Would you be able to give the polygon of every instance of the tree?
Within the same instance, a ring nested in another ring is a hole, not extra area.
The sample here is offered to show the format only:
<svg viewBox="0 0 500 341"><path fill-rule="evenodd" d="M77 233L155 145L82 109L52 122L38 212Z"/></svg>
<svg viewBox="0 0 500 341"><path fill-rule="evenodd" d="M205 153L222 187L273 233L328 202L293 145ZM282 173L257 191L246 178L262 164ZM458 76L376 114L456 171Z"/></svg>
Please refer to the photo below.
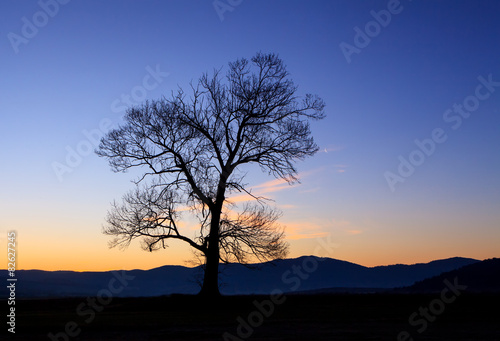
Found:
<svg viewBox="0 0 500 341"><path fill-rule="evenodd" d="M221 70L214 70L212 77L204 73L196 84L191 83L191 97L187 97L181 88L169 98L146 102L142 105L129 108L125 116L125 123L105 135L96 152L99 156L106 157L115 172L123 172L134 167L145 168L143 175L136 183L138 188L124 196L122 204L114 204L108 215L104 233L115 237L110 246L126 247L134 238L140 238L145 249L151 251L164 247L169 239L177 239L187 243L203 256L206 264L201 294L209 296L219 295L218 282L219 263L235 261L245 263L255 258L261 261L285 257L288 249L283 230L277 223L281 212L269 206L264 198L255 196L244 182L242 167L251 164L258 164L262 170L289 183L299 181L294 163L314 154L319 150L311 135L309 121L323 118L324 103L319 97L307 94L301 100L295 95L297 88L291 80L283 62L277 55L257 53L251 60L241 59L229 64L229 69L225 78L221 76ZM200 228L195 238L182 233L178 223L185 212L191 213L198 219ZM245 193L256 199L240 208L227 197L236 192ZM145 178L153 179L147 185Z"/></svg>

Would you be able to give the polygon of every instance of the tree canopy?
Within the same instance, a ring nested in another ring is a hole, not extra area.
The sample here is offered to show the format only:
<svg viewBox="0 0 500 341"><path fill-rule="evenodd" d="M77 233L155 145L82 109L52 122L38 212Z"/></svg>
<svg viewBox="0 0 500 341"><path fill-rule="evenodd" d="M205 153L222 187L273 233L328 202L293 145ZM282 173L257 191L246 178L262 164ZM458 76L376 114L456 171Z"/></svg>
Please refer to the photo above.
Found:
<svg viewBox="0 0 500 341"><path fill-rule="evenodd" d="M307 94L300 99L296 94L297 88L291 80L283 62L277 55L257 53L251 60L241 59L231 63L224 78L221 69L214 71L212 75L203 74L196 83L191 83L189 95L181 89L166 97L129 108L123 125L109 132L101 141L97 154L107 158L113 170L119 173L138 166L145 171L137 182L137 187L125 196L120 204L115 203L109 213L104 233L115 237L111 245L127 246L134 238L141 238L144 249L152 251L166 246L168 239L176 239L186 242L205 257L206 270L202 292L217 292L217 274L219 261L245 263L253 259L268 260L286 256L288 247L285 241L283 228L277 223L280 213L276 208L271 207L265 199L254 195L244 180L243 166L257 163L264 172L291 183L298 181L295 163L315 154L318 149L311 134L309 121L324 118L324 103L319 97ZM178 223L184 214L189 212L199 220L199 231L195 238L180 230ZM227 198L236 192L249 194L255 200L246 202L241 208Z"/></svg>

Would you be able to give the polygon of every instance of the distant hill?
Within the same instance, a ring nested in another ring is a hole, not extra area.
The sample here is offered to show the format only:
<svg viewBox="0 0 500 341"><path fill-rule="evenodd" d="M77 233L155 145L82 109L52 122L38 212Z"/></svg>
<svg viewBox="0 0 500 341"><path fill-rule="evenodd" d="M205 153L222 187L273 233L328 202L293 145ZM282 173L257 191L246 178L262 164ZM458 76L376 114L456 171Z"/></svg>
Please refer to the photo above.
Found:
<svg viewBox="0 0 500 341"><path fill-rule="evenodd" d="M493 258L461 267L455 270L449 271L433 277L416 282L414 285L397 290L402 292L417 293L429 293L440 292L445 286L444 281L447 280L452 283L456 280L459 285L463 285L468 287L463 291L470 292L493 292L500 293L500 258Z"/></svg>
<svg viewBox="0 0 500 341"><path fill-rule="evenodd" d="M221 276L223 284L221 291L227 294L266 294L276 289L286 292L304 291L328 288L391 288L411 285L416 282L462 266L478 262L478 260L463 258L454 258L439 260L424 264L379 266L371 268L348 262L329 258L321 258L309 256L305 256L295 259L278 260L261 265L259 270L250 270L242 265L236 264L231 264L223 269ZM317 262L317 269L309 273L303 270L295 273L293 269L311 267L312 261Z"/></svg>
<svg viewBox="0 0 500 341"><path fill-rule="evenodd" d="M286 292L299 292L324 289L342 291L344 287L350 289L346 291L363 292L370 288L386 289L409 286L416 282L469 265L478 264L478 260L467 258L454 258L439 260L424 264L379 266L371 268L340 260L310 256L304 256L299 258L280 260L255 265L252 269L239 264L221 264L221 292L227 295L250 294L268 294L275 290ZM199 290L197 279L201 278L202 272L200 267L191 268L180 266L165 266L154 269L111 272L82 272L62 271L16 270L16 297L23 298L94 296L109 289L111 284L121 289L113 295L123 297L156 296L174 294L196 294ZM6 286L1 286L0 291L1 297L7 297L8 293ZM0 274L5 278L9 275L6 270L0 270Z"/></svg>

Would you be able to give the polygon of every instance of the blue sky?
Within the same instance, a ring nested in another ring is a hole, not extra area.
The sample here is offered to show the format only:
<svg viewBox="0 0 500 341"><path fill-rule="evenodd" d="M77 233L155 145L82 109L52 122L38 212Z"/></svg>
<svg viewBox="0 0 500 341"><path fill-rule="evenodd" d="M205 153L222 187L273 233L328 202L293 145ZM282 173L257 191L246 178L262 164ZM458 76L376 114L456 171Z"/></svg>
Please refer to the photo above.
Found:
<svg viewBox="0 0 500 341"><path fill-rule="evenodd" d="M2 57L0 90L2 158L2 191L0 219L0 242L6 243L7 230L16 229L19 235L19 264L21 268L97 270L116 268L149 268L165 264L180 264L191 255L181 244L152 255L141 251L135 243L127 251L109 250L101 230L110 202L128 192L137 173L113 174L106 162L88 151L94 136L120 123L126 97L131 104L168 95L179 86L185 88L202 74L242 57L251 58L257 51L278 53L285 62L300 94L314 93L325 99L327 119L312 123L312 131L322 151L299 165L303 184L293 187L281 185L257 169L249 169L248 182L269 194L284 211L282 221L288 228L292 256L314 253L319 238L330 238L339 246L328 256L368 265L421 262L460 255L481 259L498 256L500 187L500 110L500 46L499 3L495 1L300 1L220 0L232 9L218 13L213 1L43 1L1 2L0 7L0 49ZM399 176L400 156L407 161L412 153L418 165L404 181L388 184L386 172ZM430 139L437 128L447 137L425 156L414 142ZM67 157L76 150L68 172L56 174L55 164L68 166ZM457 104L471 109L466 119L454 110ZM340 46L343 42L358 50L346 57ZM384 25L377 23L373 13L385 20ZM360 30L370 41L356 36ZM452 129L460 116L460 127Z"/></svg>

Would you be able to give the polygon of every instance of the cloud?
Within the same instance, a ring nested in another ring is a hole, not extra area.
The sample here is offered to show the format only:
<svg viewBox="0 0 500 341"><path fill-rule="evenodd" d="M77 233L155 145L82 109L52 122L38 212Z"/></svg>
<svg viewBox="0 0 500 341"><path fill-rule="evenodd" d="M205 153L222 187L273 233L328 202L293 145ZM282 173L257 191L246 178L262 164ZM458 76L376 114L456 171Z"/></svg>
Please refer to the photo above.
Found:
<svg viewBox="0 0 500 341"><path fill-rule="evenodd" d="M266 194L273 193L281 191L299 186L299 184L290 184L284 179L278 178L280 179L274 179L257 185L250 188L251 194L258 197L261 196L266 196ZM245 193L229 197L228 200L232 203L256 200L250 195ZM305 178L317 173L325 170L325 166L310 170L301 172L296 176L300 179ZM317 191L319 188L313 190Z"/></svg>
<svg viewBox="0 0 500 341"><path fill-rule="evenodd" d="M321 238L326 236L330 233L326 232L318 232L320 233L301 234L299 234L287 235L286 239L291 240L311 239L314 238Z"/></svg>
<svg viewBox="0 0 500 341"><path fill-rule="evenodd" d="M326 170L326 168L325 166L321 166L321 167L316 168L301 172L300 172L298 176L300 180L301 179L306 178L312 175L322 172Z"/></svg>
<svg viewBox="0 0 500 341"><path fill-rule="evenodd" d="M329 234L329 232L323 231L323 226L312 222L293 222L289 223L283 223L286 227L286 239L291 240L295 240L316 238L320 238L325 236Z"/></svg>
<svg viewBox="0 0 500 341"><path fill-rule="evenodd" d="M298 207L297 205L288 204L284 204L282 205L278 205L279 208L286 209L294 209Z"/></svg>
<svg viewBox="0 0 500 341"><path fill-rule="evenodd" d="M331 145L324 147L319 150L318 153L326 153L339 151L344 149L346 147L342 146L334 146Z"/></svg>
<svg viewBox="0 0 500 341"><path fill-rule="evenodd" d="M336 230L341 231L346 234L351 235L355 235L362 234L363 232L364 231L356 226L354 226L352 222L344 220L338 220L332 219L331 224L332 228Z"/></svg>
<svg viewBox="0 0 500 341"><path fill-rule="evenodd" d="M343 173L345 172L347 167L348 167L347 165L339 164L340 165L335 165L334 168L335 168L337 173Z"/></svg>
<svg viewBox="0 0 500 341"><path fill-rule="evenodd" d="M245 193L245 194L238 195L230 197L227 200L232 203L235 203L248 201L255 200L253 197Z"/></svg>
<svg viewBox="0 0 500 341"><path fill-rule="evenodd" d="M260 195L268 193L275 192L290 188L296 185L291 185L285 180L280 178L265 182L256 186L252 187L253 190Z"/></svg>

